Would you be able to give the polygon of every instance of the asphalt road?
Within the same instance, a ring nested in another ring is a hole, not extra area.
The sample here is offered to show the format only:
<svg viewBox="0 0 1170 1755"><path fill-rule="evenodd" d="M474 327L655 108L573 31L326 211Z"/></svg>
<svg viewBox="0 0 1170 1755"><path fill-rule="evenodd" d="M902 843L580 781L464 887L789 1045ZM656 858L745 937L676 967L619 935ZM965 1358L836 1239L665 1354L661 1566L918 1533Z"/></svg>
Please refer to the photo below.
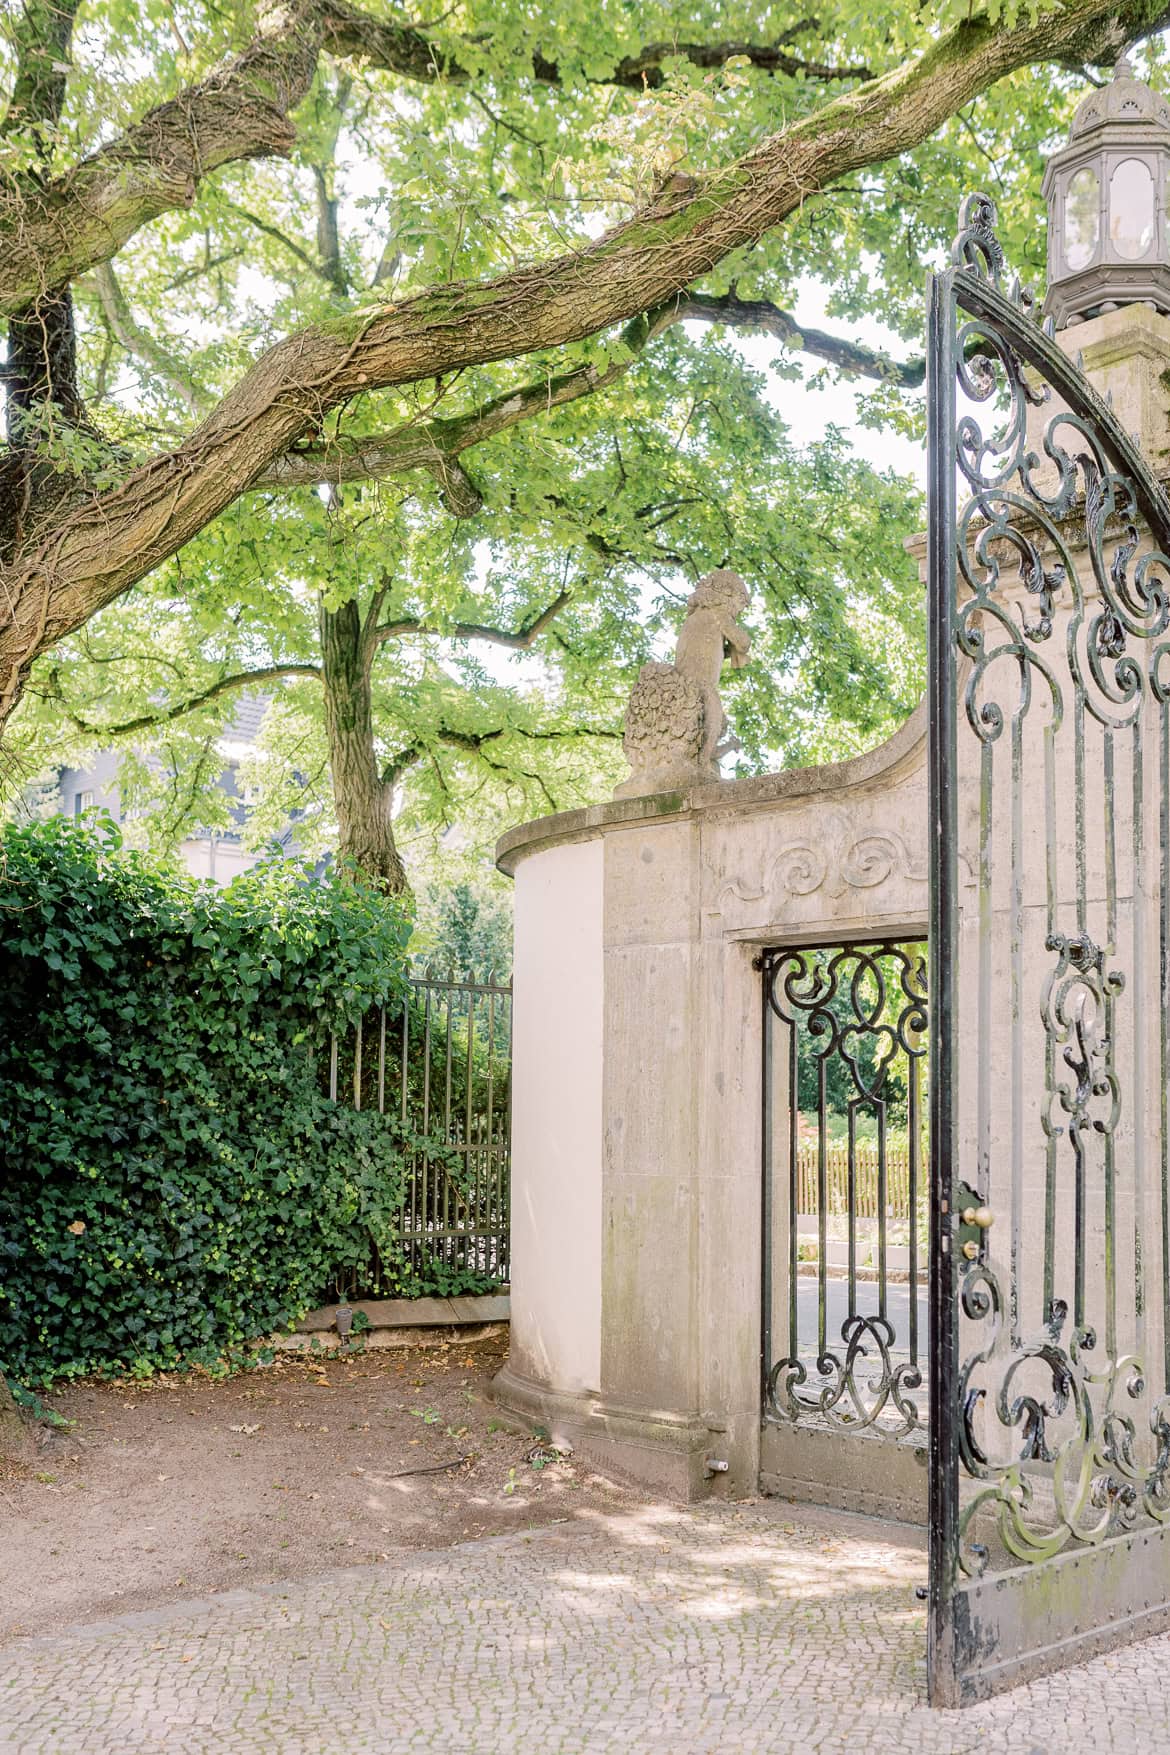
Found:
<svg viewBox="0 0 1170 1755"><path fill-rule="evenodd" d="M798 1278L797 1305L799 1352L806 1357L816 1352L818 1334L818 1280L812 1276L803 1275ZM890 1283L886 1290L886 1315L894 1330L893 1357L909 1357L910 1286L904 1283ZM842 1325L850 1313L848 1279L829 1276L827 1283L827 1337L830 1350L836 1352L840 1344ZM873 1282L857 1282L855 1308L859 1315L871 1316L879 1313L878 1285ZM927 1296L925 1285L917 1287L918 1353L920 1360L925 1359L928 1330Z"/></svg>

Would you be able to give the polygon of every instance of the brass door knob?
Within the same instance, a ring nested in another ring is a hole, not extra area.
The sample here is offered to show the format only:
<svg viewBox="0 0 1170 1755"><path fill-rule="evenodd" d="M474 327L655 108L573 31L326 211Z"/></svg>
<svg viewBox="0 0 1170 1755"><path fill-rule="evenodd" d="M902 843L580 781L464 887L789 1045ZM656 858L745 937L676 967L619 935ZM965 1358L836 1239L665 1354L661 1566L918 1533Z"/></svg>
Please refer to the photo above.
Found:
<svg viewBox="0 0 1170 1755"><path fill-rule="evenodd" d="M988 1229L994 1222L994 1215L991 1209L984 1205L977 1207L967 1207L961 1214L961 1220L963 1224L976 1226L982 1229Z"/></svg>

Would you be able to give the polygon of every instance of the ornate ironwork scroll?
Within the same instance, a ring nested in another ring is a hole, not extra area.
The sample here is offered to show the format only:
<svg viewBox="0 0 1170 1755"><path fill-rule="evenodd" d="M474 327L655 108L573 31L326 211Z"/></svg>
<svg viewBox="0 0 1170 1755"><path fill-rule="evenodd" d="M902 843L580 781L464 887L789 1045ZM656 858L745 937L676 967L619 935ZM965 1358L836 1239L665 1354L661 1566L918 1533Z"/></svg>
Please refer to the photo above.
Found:
<svg viewBox="0 0 1170 1755"><path fill-rule="evenodd" d="M924 1217L921 1066L926 1052L926 969L922 945L888 944L769 950L761 959L768 1016L786 1026L781 1050L785 1091L782 1128L776 1129L786 1163L787 1316L778 1358L772 1357L774 1331L771 1319L765 1323L764 1418L815 1421L841 1431L875 1429L895 1436L916 1429L923 1416L920 1225ZM765 1228L770 1250L776 1230L771 1163ZM776 1093L771 1083L765 1095L766 1114L774 1114ZM769 1077L774 1084L773 1054L768 1054Z"/></svg>
<svg viewBox="0 0 1170 1755"><path fill-rule="evenodd" d="M1170 1521L1170 1130L1167 1109L1170 1037L1170 503L1133 442L1006 270L991 201L979 194L965 201L950 270L932 283L930 349L931 817L941 836L931 923L935 1000L932 1066L934 1406L938 1429L933 1468L934 1651L953 1649L948 1607L968 1583Z"/></svg>

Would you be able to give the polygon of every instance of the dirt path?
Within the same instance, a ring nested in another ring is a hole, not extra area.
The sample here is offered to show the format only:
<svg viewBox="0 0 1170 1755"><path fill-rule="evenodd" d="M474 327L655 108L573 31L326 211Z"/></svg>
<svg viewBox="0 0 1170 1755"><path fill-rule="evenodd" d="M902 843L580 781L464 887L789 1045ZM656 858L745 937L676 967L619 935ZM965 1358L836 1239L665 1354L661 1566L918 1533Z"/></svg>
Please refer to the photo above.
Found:
<svg viewBox="0 0 1170 1755"><path fill-rule="evenodd" d="M326 1360L282 1355L274 1365L222 1382L168 1376L144 1383L82 1383L49 1398L52 1408L76 1423L68 1434L55 1434L28 1472L0 1480L0 1641L249 1584L308 1577L340 1565L393 1561L396 1554L554 1522L597 1507L617 1510L635 1498L588 1466L556 1458L530 1438L502 1428L486 1392L505 1355L500 1343L493 1341Z"/></svg>

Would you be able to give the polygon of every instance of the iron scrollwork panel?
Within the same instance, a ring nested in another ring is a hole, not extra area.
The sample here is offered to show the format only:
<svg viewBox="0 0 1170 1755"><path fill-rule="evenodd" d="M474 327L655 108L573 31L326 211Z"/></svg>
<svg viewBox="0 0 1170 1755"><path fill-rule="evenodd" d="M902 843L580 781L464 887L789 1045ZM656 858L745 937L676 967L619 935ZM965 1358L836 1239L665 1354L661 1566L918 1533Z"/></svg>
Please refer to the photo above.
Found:
<svg viewBox="0 0 1170 1755"><path fill-rule="evenodd" d="M926 967L922 945L885 944L771 950L761 958L767 1011L784 1025L787 1098L782 1136L787 1162L787 1313L782 1356L771 1358L772 1334L765 1334L764 1414L778 1421L814 1421L841 1431L873 1429L895 1436L919 1429L924 1413L919 1297L922 1280L918 1226L925 1208L922 1169L922 1068L926 1053ZM816 1312L802 1308L801 1290L815 1279ZM845 1251L845 1260L829 1264L833 1248ZM802 1261L805 1242L816 1252Z"/></svg>
<svg viewBox="0 0 1170 1755"><path fill-rule="evenodd" d="M952 1313L936 1302L943 1353L934 1381L953 1432L959 1483L951 1505L951 1565L967 1578L1170 1519L1170 1333L1167 1085L1170 976L1170 502L1111 410L1037 319L1030 295L1007 279L990 200L968 198L941 299L936 286L932 360L954 416L932 463L936 670L952 688L951 746L936 732L936 802L944 827L936 940L941 972L937 1132L948 1144L937 1196L935 1261ZM984 1243L959 1247L958 1178L964 1178L997 1224Z"/></svg>

